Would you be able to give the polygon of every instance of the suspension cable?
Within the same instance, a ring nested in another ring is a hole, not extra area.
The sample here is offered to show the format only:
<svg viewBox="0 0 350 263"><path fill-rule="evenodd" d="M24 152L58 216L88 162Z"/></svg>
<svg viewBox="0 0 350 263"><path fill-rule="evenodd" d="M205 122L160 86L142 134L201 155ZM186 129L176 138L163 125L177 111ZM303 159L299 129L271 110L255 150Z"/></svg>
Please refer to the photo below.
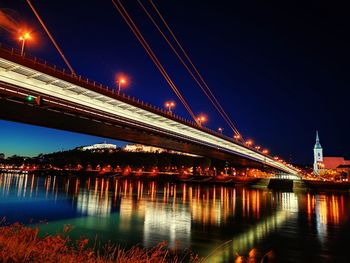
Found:
<svg viewBox="0 0 350 263"><path fill-rule="evenodd" d="M151 59L170 86L178 97L190 115L199 126L200 124L196 117L184 98L183 97L175 85L155 54L132 19L129 14L124 7L120 0L114 1L116 0L112 0L112 2L114 6L120 14L131 30L143 47Z"/></svg>
<svg viewBox="0 0 350 263"><path fill-rule="evenodd" d="M197 75L204 85L207 91L207 92L204 91L202 85L199 85L205 94L209 97L207 94L209 93L212 98L212 99L209 100L214 104L211 100L214 100L216 105L215 108L219 108L221 110L218 110L222 116L225 115L224 119L228 122L230 127L232 128L236 135L240 136L240 138L244 141L241 135L236 127L214 95L213 93L202 76L197 68L192 61L188 54L185 50L168 24L152 0L149 0L149 1L156 12L169 32L184 55L196 73ZM195 79L198 85L198 80L196 77ZM170 46L171 46L170 41L167 41ZM163 32L163 37L166 38L166 37ZM138 1L142 7L142 5L139 0ZM194 74L190 72L191 76ZM174 52L174 48L172 48ZM154 19L150 19L153 20L154 22Z"/></svg>
<svg viewBox="0 0 350 263"><path fill-rule="evenodd" d="M223 118L234 132L234 133L238 135L239 133L235 126L234 126L232 122L227 115L215 102L208 92L203 86L203 85L194 74L187 64L180 55L174 47L173 45L168 38L164 33L152 16L147 10L140 0L138 0L139 5L141 6L143 10L165 40L177 57L181 62L191 76L201 89L213 105L215 108Z"/></svg>
<svg viewBox="0 0 350 263"><path fill-rule="evenodd" d="M120 11L120 12L124 19L127 23L146 51L158 68L163 76L169 84L179 98L185 105L186 109L187 109L189 109L191 115L192 110L191 112L190 108L189 107L187 108L186 105L188 106L186 102L184 100L174 84L173 83L170 78L161 64L148 44L143 37L141 33L136 26L131 18L123 7L122 5L123 11L127 14L123 14L122 10L116 5L115 5L118 11ZM118 1L120 5L121 5L121 1Z"/></svg>
<svg viewBox="0 0 350 263"><path fill-rule="evenodd" d="M64 55L62 51L47 28L45 24L34 7L30 1L31 0L26 0L31 9L35 15L46 32L52 42L62 58L69 69L74 76L77 76L75 72L70 64Z"/></svg>

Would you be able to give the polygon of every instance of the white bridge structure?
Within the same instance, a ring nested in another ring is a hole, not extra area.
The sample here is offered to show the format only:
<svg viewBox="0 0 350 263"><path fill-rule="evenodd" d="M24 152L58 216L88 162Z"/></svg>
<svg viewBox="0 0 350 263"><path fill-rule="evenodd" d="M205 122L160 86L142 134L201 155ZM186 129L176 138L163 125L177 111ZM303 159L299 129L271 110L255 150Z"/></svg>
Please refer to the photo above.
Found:
<svg viewBox="0 0 350 263"><path fill-rule="evenodd" d="M263 168L272 168L290 174L298 174L299 170L293 166L275 159L255 149L222 134L197 125L196 123L188 121L169 112L124 95L119 95L107 87L90 80L66 72L37 59L26 56L21 56L16 50L0 47L0 118L10 120L37 125L89 134L150 145L179 151L226 160L238 165L246 165Z"/></svg>

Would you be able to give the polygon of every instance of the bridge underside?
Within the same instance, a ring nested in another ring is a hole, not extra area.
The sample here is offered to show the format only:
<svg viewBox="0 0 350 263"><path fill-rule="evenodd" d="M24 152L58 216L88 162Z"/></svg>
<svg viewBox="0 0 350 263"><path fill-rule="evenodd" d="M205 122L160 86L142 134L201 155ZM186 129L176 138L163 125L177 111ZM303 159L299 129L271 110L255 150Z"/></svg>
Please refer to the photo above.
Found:
<svg viewBox="0 0 350 263"><path fill-rule="evenodd" d="M0 118L6 120L24 123L63 130L115 139L125 141L144 144L198 155L221 160L227 160L232 165L236 167L249 167L267 170L272 170L272 167L266 167L262 164L231 153L228 153L202 145L198 145L187 141L176 138L172 138L156 131L148 131L144 129L140 129L136 124L106 120L102 117L98 118L87 115L80 112L75 112L74 109L67 110L47 103L40 107L34 104L25 102L23 98L15 97L17 96L2 93L0 96Z"/></svg>

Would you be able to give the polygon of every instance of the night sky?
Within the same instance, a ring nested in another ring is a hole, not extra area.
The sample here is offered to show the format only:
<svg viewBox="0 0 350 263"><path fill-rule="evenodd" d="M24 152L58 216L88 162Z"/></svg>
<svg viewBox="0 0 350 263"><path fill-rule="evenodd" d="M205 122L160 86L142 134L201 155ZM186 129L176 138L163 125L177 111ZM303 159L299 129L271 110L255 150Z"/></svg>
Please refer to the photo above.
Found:
<svg viewBox="0 0 350 263"><path fill-rule="evenodd" d="M350 124L348 87L350 83L349 50L349 18L347 8L332 1L235 1L153 0L197 66L212 90L245 138L252 138L255 143L268 148L271 152L289 161L300 163L311 163L313 156L312 150L315 139L315 131L318 129L325 156L344 156L350 159ZM177 102L176 113L190 118L172 91L109 0L73 1L69 0L51 1L33 1L35 6L75 70L82 75L113 87L116 73L123 72L130 76L131 82L125 93L162 107L166 100L172 99ZM209 120L206 125L213 129L224 126L224 134L233 134L185 70L143 12L136 0L123 0L124 3L177 86L196 114L205 113ZM35 155L42 152L48 152L105 141L101 138L2 121L0 119L0 152L7 154ZM25 51L64 67L61 59L24 0L1 0L1 10L15 18L19 23L32 29L34 41L27 44ZM12 46L19 47L16 34L1 28L0 41Z"/></svg>

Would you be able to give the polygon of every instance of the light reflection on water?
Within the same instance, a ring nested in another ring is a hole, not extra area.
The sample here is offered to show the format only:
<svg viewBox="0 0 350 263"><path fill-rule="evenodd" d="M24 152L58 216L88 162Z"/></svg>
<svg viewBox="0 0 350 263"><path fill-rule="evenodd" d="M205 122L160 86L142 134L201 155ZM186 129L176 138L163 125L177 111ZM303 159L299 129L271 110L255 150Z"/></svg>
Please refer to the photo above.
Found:
<svg viewBox="0 0 350 263"><path fill-rule="evenodd" d="M274 237L280 235L294 243L296 238L315 229L316 234L311 234L312 241L320 245L320 254L327 253L321 249L326 246L330 235L334 236L334 231L340 231L340 227L348 222L349 205L348 194L320 194L284 192L221 186L206 186L200 185L161 183L137 180L136 181L101 178L84 178L48 176L42 177L27 175L0 174L0 216L8 218L10 222L19 221L27 223L33 218L35 223L41 220L48 220L49 224L40 226L43 232L56 233L65 224L76 225L72 235L78 237L82 235L94 238L97 234L102 240L112 240L130 245L137 244L150 247L162 241L167 241L170 247L190 248L204 256L215 250L208 259L213 262L224 262L232 260L236 253L246 253L255 246L270 250L269 244L278 244ZM274 250L281 249L275 245ZM286 255L293 252L287 250Z"/></svg>

